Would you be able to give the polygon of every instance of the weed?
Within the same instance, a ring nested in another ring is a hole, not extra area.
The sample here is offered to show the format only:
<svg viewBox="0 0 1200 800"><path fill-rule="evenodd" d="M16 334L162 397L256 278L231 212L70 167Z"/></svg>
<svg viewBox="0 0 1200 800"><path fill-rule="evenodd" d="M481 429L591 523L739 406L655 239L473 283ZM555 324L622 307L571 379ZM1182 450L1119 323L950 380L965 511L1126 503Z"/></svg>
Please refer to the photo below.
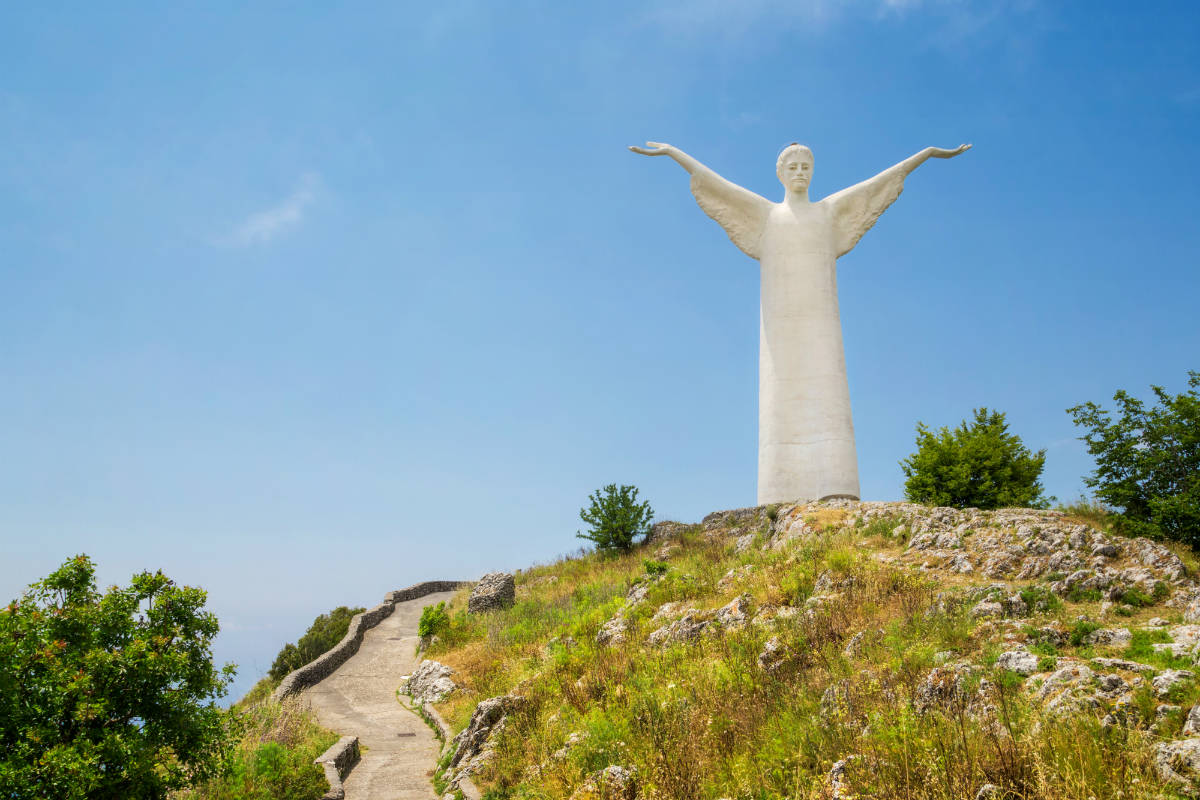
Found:
<svg viewBox="0 0 1200 800"><path fill-rule="evenodd" d="M643 559L643 566L646 574L653 576L666 574L670 566L667 563L650 559Z"/></svg>

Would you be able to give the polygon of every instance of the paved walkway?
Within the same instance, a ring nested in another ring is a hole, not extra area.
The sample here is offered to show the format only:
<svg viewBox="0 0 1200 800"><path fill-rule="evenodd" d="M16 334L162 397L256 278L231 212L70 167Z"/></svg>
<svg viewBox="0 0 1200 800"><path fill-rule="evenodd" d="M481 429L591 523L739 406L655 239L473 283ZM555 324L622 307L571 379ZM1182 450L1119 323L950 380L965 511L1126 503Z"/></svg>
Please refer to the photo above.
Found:
<svg viewBox="0 0 1200 800"><path fill-rule="evenodd" d="M397 604L391 615L366 633L360 650L327 679L302 692L322 725L342 735L357 735L364 750L361 760L345 779L346 800L437 800L430 778L439 754L440 745L425 722L397 702L396 692L401 676L411 673L416 665L417 624L424 606L450 600L455 592L430 594L418 599Z"/></svg>

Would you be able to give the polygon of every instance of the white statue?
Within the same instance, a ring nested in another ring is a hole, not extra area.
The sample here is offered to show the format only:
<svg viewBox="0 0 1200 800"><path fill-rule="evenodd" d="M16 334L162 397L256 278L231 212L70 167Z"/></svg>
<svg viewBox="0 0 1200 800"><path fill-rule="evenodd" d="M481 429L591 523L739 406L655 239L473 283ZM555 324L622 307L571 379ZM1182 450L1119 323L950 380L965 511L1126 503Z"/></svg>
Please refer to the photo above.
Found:
<svg viewBox="0 0 1200 800"><path fill-rule="evenodd" d="M782 203L774 203L727 180L672 145L650 142L630 150L648 156L668 155L691 175L691 191L704 212L721 225L736 246L761 264L758 504L843 497L858 499L860 489L837 294L835 259L849 252L902 191L904 179L929 158L951 158L972 147L968 143L954 149L927 148L869 179L813 203L807 193L814 167L811 149L795 143L784 149L777 160L777 174L787 193Z"/></svg>

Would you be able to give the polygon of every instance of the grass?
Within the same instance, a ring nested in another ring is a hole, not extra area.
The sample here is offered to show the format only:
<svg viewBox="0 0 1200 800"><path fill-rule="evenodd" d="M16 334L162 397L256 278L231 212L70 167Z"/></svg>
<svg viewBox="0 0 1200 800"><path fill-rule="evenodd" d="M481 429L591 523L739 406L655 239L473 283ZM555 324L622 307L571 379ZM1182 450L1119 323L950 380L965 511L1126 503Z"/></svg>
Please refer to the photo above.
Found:
<svg viewBox="0 0 1200 800"><path fill-rule="evenodd" d="M835 507L804 516L810 532L780 550L733 551L732 542L694 528L684 532L662 570L649 561L647 548L617 558L586 554L518 574L518 600L512 608L482 617L465 615L465 591L449 604L449 626L427 655L453 667L465 688L439 707L453 729L462 729L479 699L515 691L527 699L495 741L496 759L477 781L493 798L566 799L588 774L614 763L637 768L644 799L819 798L832 763L852 755L846 778L856 796L969 800L985 782L1000 785L1010 798L1147 800L1165 796L1153 770L1152 747L1160 732L1143 727L1104 729L1097 714L1047 721L1026 692L1024 678L988 666L1004 648L1003 626L971 619L962 576L950 580L877 559L899 552L906 543L891 533L904 520L888 517L866 523ZM662 648L647 645L647 635L663 623L650 617L665 602L683 603L704 614L747 592L754 609L791 604L802 610L782 626L753 625ZM1041 582L1016 585L1039 626L1054 623L1070 631L1069 655L1088 658L1094 650L1082 641L1098 624L1073 622L1080 614L1098 614L1098 597L1057 598ZM967 679L979 696L918 710L923 682L945 655L984 666ZM593 641L598 628L620 611L631 625L626 643L606 648ZM653 576L644 605L623 609L627 589ZM770 671L758 664L766 641L775 636L783 657ZM1054 669L1061 654L1052 645L1032 645L1044 672ZM1133 614L1158 601L1150 594L1126 601ZM1128 652L1151 653L1152 641L1136 636ZM748 568L722 590L718 582L732 567ZM866 631L852 654L844 652L849 638ZM1155 663L1170 664L1171 654L1154 653ZM812 602L816 585L834 587ZM1178 691L1184 700L1197 690L1187 685Z"/></svg>
<svg viewBox="0 0 1200 800"><path fill-rule="evenodd" d="M312 762L338 739L337 735L320 727L310 713L293 700L281 704L267 700L248 706L244 701L234 706L235 718L241 729L241 738L230 759L226 774L197 787L174 794L171 800L316 800L328 789L322 769Z"/></svg>

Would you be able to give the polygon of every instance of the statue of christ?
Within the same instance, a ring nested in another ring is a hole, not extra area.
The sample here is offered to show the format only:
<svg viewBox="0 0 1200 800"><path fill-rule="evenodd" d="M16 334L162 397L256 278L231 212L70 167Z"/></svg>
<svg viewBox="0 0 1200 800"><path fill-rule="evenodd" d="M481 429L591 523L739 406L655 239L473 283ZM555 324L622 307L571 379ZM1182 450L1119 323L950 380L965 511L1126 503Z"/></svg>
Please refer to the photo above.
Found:
<svg viewBox="0 0 1200 800"><path fill-rule="evenodd" d="M690 189L703 211L720 225L738 248L761 263L759 411L758 504L844 497L858 500L860 488L837 293L836 259L850 251L901 193L905 177L930 158L952 158L970 148L968 143L953 149L927 148L873 177L813 203L808 195L814 159L810 148L794 143L782 150L777 162L777 175L787 192L782 202L774 203L729 181L674 146L648 141L645 147L629 147L634 152L650 156L669 156L691 175Z"/></svg>

